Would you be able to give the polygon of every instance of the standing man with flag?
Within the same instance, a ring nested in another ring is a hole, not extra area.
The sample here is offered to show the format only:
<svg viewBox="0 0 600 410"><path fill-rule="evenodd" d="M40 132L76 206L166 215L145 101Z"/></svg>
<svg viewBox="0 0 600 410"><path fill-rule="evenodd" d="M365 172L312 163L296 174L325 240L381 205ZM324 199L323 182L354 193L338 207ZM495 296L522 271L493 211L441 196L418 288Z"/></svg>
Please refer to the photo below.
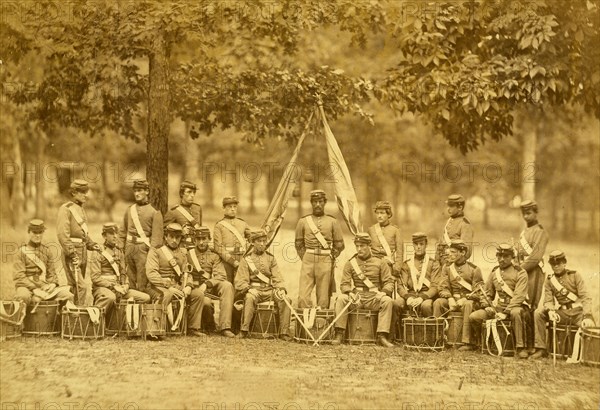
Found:
<svg viewBox="0 0 600 410"><path fill-rule="evenodd" d="M130 206L125 213L123 226L119 234L119 242L121 246L125 251L125 257L130 288L143 292L146 291L147 284L146 269L146 261L150 247L158 248L162 245L163 237L163 218L161 212L155 209L149 202L149 183L145 180L135 180L133 183L133 190L136 203Z"/></svg>
<svg viewBox="0 0 600 410"><path fill-rule="evenodd" d="M93 241L89 236L89 229L87 223L87 216L83 206L88 199L89 187L87 180L75 179L70 186L70 192L73 199L65 203L59 208L57 218L57 237L62 249L64 267L68 283L75 295L75 303L79 305L87 305L87 287L84 282L87 262L87 250L100 250L100 246Z"/></svg>
<svg viewBox="0 0 600 410"><path fill-rule="evenodd" d="M188 249L195 247L194 235L195 231L202 225L202 209L200 205L194 202L194 198L197 190L196 184L189 181L184 181L180 184L179 195L181 199L181 203L171 208L166 214L164 218L164 226L174 222L179 223L183 228L183 245Z"/></svg>
<svg viewBox="0 0 600 410"><path fill-rule="evenodd" d="M312 190L310 196L313 212L299 220L296 227L295 248L302 261L299 283L299 295L298 308L307 308L312 306L311 299L312 290L316 287L317 306L328 310L330 301L330 284L333 279L333 269L335 265L335 260L344 249L344 244L341 229L336 219L332 216L324 214L324 210L327 200L325 190Z"/></svg>

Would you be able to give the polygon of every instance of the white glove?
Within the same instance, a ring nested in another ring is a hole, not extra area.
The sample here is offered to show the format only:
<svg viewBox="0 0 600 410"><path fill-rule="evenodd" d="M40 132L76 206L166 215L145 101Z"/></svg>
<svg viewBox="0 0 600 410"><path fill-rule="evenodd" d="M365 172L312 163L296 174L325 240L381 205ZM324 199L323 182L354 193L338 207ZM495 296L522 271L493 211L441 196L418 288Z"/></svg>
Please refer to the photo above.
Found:
<svg viewBox="0 0 600 410"><path fill-rule="evenodd" d="M560 317L559 316L556 312L555 310L550 310L548 313L549 320L554 322L558 322L560 321Z"/></svg>

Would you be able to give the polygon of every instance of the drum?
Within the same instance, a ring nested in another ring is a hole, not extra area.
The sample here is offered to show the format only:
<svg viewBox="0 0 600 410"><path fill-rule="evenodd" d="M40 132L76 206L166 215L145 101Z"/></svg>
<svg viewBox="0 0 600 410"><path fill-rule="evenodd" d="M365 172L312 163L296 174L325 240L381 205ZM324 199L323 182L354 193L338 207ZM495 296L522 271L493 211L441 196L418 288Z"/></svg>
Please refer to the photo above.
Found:
<svg viewBox="0 0 600 410"><path fill-rule="evenodd" d="M259 303L256 310L253 318L250 324L249 336L255 338L277 338L279 334L279 328L277 315L275 313L274 302L269 302Z"/></svg>
<svg viewBox="0 0 600 410"><path fill-rule="evenodd" d="M167 316L166 324L166 328L165 328L167 336L185 336L187 328L187 305L182 306L181 299L173 298L171 302L172 309L173 313L173 322L177 322L177 319L180 313L180 309L184 309L181 319L178 324L174 329L173 327L173 323L170 323Z"/></svg>
<svg viewBox="0 0 600 410"><path fill-rule="evenodd" d="M331 309L324 310L316 309L296 309L296 312L310 332L316 341L331 323L335 317L335 310ZM299 342L312 343L314 342L300 323L295 323L294 339ZM330 343L336 334L333 325L321 339L318 343Z"/></svg>
<svg viewBox="0 0 600 410"><path fill-rule="evenodd" d="M142 336L145 340L148 335L155 337L166 336L166 314L163 306L160 302L154 304L142 304L142 315L141 320Z"/></svg>
<svg viewBox="0 0 600 410"><path fill-rule="evenodd" d="M61 323L59 319L59 301L42 301L38 303L32 303L28 306L26 315L23 324L23 335L37 336L48 335L59 335L61 332Z"/></svg>
<svg viewBox="0 0 600 410"><path fill-rule="evenodd" d="M582 344L581 363L587 365L596 367L600 367L600 327L588 328L582 328Z"/></svg>
<svg viewBox="0 0 600 410"><path fill-rule="evenodd" d="M444 319L438 318L423 318L409 317L403 320L404 338L405 348L421 350L442 351L444 347L444 327L445 323Z"/></svg>
<svg viewBox="0 0 600 410"><path fill-rule="evenodd" d="M122 300L114 306L107 318L105 333L108 335L115 335L129 337L142 336L141 320L142 316L142 306L143 305L129 302L126 300Z"/></svg>
<svg viewBox="0 0 600 410"><path fill-rule="evenodd" d="M103 308L92 306L87 307L83 306L68 307L64 306L62 310L62 328L61 337L64 339L100 339L104 337L105 329L105 313Z"/></svg>
<svg viewBox="0 0 600 410"><path fill-rule="evenodd" d="M22 301L0 301L0 341L4 341L12 338L21 337L23 328L23 323L26 313L26 304Z"/></svg>
<svg viewBox="0 0 600 410"><path fill-rule="evenodd" d="M453 311L448 314L447 322L446 337L445 345L453 346L462 345L462 336L464 320L464 315L462 311Z"/></svg>
<svg viewBox="0 0 600 410"><path fill-rule="evenodd" d="M511 320L497 320L496 327L499 340L499 345L501 346L502 352L500 353L497 345L494 339L494 334L491 320L488 320L482 323L481 334L481 339L482 353L488 353L495 356L513 356L515 353L515 343ZM523 339L527 340L525 334ZM490 325L488 328L488 322Z"/></svg>
<svg viewBox="0 0 600 410"><path fill-rule="evenodd" d="M348 312L347 341L350 344L375 344L376 342L378 318L378 310L359 309L355 309Z"/></svg>
<svg viewBox="0 0 600 410"><path fill-rule="evenodd" d="M570 357L573 351L575 335L579 327L576 325L564 325L556 324L556 357L564 359ZM547 341L547 351L551 354L553 351L553 326L551 321L548 322Z"/></svg>

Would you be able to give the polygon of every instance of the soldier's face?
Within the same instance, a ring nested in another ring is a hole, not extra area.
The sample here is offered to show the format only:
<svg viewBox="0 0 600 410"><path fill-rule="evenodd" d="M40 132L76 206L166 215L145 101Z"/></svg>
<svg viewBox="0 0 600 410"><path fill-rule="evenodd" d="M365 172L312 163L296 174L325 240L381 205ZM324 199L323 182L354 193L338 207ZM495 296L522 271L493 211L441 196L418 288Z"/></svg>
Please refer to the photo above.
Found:
<svg viewBox="0 0 600 410"><path fill-rule="evenodd" d="M237 214L237 209L238 205L236 204L229 204L225 206L224 207L224 215L230 217L235 217Z"/></svg>
<svg viewBox="0 0 600 410"><path fill-rule="evenodd" d="M40 244L42 240L43 234L43 232L37 232L29 231L29 239L32 243L36 244Z"/></svg>
<svg viewBox="0 0 600 410"><path fill-rule="evenodd" d="M522 216L525 221L529 223L529 222L533 222L537 220L537 213L532 209L527 209L522 211Z"/></svg>
<svg viewBox="0 0 600 410"><path fill-rule="evenodd" d="M378 223L384 223L388 221L390 217L386 210L380 209L376 209L375 212L376 219Z"/></svg>
<svg viewBox="0 0 600 410"><path fill-rule="evenodd" d="M149 191L149 190L141 188L137 188L139 189L134 189L134 195L136 202L146 201L148 199Z"/></svg>
<svg viewBox="0 0 600 410"><path fill-rule="evenodd" d="M357 254L359 257L364 259L369 257L371 255L370 246L369 244L362 243L358 243L356 244L355 244L357 252Z"/></svg>
<svg viewBox="0 0 600 410"><path fill-rule="evenodd" d="M115 245L117 240L117 235L113 232L107 232L103 234L105 241L108 245Z"/></svg>
<svg viewBox="0 0 600 410"><path fill-rule="evenodd" d="M445 251L446 255L446 259L448 261L446 262L453 263L458 259L459 255L458 250L453 248L450 248Z"/></svg>
<svg viewBox="0 0 600 410"><path fill-rule="evenodd" d="M554 261L550 263L552 269L555 274L557 274L561 273L565 270L566 266L566 262L560 261Z"/></svg>
<svg viewBox="0 0 600 410"><path fill-rule="evenodd" d="M167 244L170 248L174 249L178 247L181 240L181 235L180 233L176 233L168 232L165 236L165 240Z"/></svg>
<svg viewBox="0 0 600 410"><path fill-rule="evenodd" d="M423 241L413 242L414 250L415 255L424 255L426 251L427 243L424 239Z"/></svg>
<svg viewBox="0 0 600 410"><path fill-rule="evenodd" d="M454 204L450 204L448 205L447 206L447 213L452 217L458 215L462 210L462 206L461 206Z"/></svg>
<svg viewBox="0 0 600 410"><path fill-rule="evenodd" d="M313 214L320 215L324 213L324 209L326 201L325 199L321 198L319 199L311 199L311 205L313 210Z"/></svg>
<svg viewBox="0 0 600 410"><path fill-rule="evenodd" d="M499 266L503 269L511 265L513 256L511 254L503 253L497 253L497 259Z"/></svg>
<svg viewBox="0 0 600 410"><path fill-rule="evenodd" d="M74 201L84 204L86 202L89 196L89 190L85 191L86 192L76 190L75 192L74 190L73 197Z"/></svg>
<svg viewBox="0 0 600 410"><path fill-rule="evenodd" d="M203 252L205 252L207 249L208 251L209 243L209 238L207 237L196 237L196 245L199 250Z"/></svg>
<svg viewBox="0 0 600 410"><path fill-rule="evenodd" d="M194 199L196 191L192 189L188 188L185 188L183 193L182 194L181 201L184 205L188 205L192 203Z"/></svg>
<svg viewBox="0 0 600 410"><path fill-rule="evenodd" d="M256 239L253 243L255 249L257 253L261 254L262 253L266 250L267 239L265 238L259 238L261 239Z"/></svg>

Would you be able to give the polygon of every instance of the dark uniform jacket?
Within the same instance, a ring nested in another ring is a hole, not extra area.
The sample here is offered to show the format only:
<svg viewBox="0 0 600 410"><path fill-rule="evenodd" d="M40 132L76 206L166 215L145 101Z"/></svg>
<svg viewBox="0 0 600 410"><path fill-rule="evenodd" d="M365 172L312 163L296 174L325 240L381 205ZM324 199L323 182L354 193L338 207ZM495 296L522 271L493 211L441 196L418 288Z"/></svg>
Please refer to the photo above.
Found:
<svg viewBox="0 0 600 410"><path fill-rule="evenodd" d="M424 262L424 258L420 259L414 257L404 261L401 271L400 281L402 285L398 287L398 294L405 299L409 297L420 297L424 300L430 299L434 299L437 297L441 281L440 272L440 264L431 257L426 265L425 278L429 280L431 286L427 286L424 282L419 290L415 289L412 278L411 271L411 264L413 260L417 273L417 282Z"/></svg>
<svg viewBox="0 0 600 410"><path fill-rule="evenodd" d="M250 230L249 226L243 219L235 217L235 218L224 217L218 222L216 224L214 228L214 251L221 257L223 261L231 265L236 261L244 254L246 247L246 243L241 243L235 234L222 223L223 220L235 228L240 234L242 238L246 238L249 236Z"/></svg>
<svg viewBox="0 0 600 410"><path fill-rule="evenodd" d="M24 287L30 290L40 288L46 284L55 283L58 287L58 278L56 272L56 255L53 256L50 248L43 244L34 247L30 242L20 248L18 253L15 257L13 271L13 279L16 288L20 287ZM46 268L45 278L42 269L26 255L26 253L31 255L39 260Z"/></svg>
<svg viewBox="0 0 600 410"><path fill-rule="evenodd" d="M187 262L187 250L181 246L176 249L169 249L179 268L182 273L180 277L173 268L170 262L165 256L161 248L151 248L148 253L146 264L146 273L149 283L156 287L168 287L182 284L183 274L184 267ZM187 286L193 287L190 281Z"/></svg>
<svg viewBox="0 0 600 410"><path fill-rule="evenodd" d="M128 278L125 271L125 262L123 252L115 246L113 247L109 247L105 245L103 251L111 255L119 271L118 276L109 260L100 252L95 252L90 256L89 266L93 288L102 287L111 289L116 285L128 285Z"/></svg>
<svg viewBox="0 0 600 410"><path fill-rule="evenodd" d="M163 243L163 218L161 212L157 210L151 205L148 203L143 205L134 204L127 208L124 217L123 225L120 230L119 235L119 247L123 248L126 242L131 243L138 243L136 238L132 241L127 237L139 238L136 228L130 213L130 207L136 207L139 217L141 227L145 234L149 239L151 247L159 248Z"/></svg>
<svg viewBox="0 0 600 410"><path fill-rule="evenodd" d="M458 266L456 263L449 265L444 265L441 271L441 280L439 292L439 297L449 299L447 298L454 297L455 299L466 298L468 294L469 294L478 289L478 285L483 283L481 270L477 266L470 262L466 262ZM464 279L469 284L472 286L472 291L469 290L460 284L460 278ZM452 271L450 266L454 266L456 272L460 277L456 277ZM473 295L471 298L474 299Z"/></svg>
<svg viewBox="0 0 600 410"><path fill-rule="evenodd" d="M195 228L197 228L202 225L202 209L200 205L196 203L192 203L191 205L187 206L180 204L175 206L168 210L164 217L164 227L170 223L179 223L182 227L186 225L190 225ZM192 217L192 221L189 221L185 215L178 209L180 207L184 208Z"/></svg>
<svg viewBox="0 0 600 410"><path fill-rule="evenodd" d="M80 205L72 201L68 201L59 208L57 218L57 234L58 240L62 248L63 252L66 256L73 256L75 252L75 248L80 248L84 246L90 251L96 244L83 229L81 225L77 222L70 209L72 208L74 212L80 215L82 221L87 224L87 215L84 208Z"/></svg>
<svg viewBox="0 0 600 410"><path fill-rule="evenodd" d="M248 255L241 259L234 281L235 288L240 294L246 292L252 287L261 290L270 290L276 288L284 288L284 281L274 256L268 252L264 252L260 255L253 251ZM266 283L259 278L258 272L262 273L270 282ZM246 259L250 259L257 271L251 269Z"/></svg>
<svg viewBox="0 0 600 410"><path fill-rule="evenodd" d="M395 225L389 223L381 227L382 234L389 246L392 253L391 259L394 270L398 272L401 270L403 259L403 244L400 229ZM376 226L380 224L376 223L368 229L368 233L371 238L371 249L373 256L386 260L386 253L377 233Z"/></svg>
<svg viewBox="0 0 600 410"><path fill-rule="evenodd" d="M581 302L584 315L591 315L592 311L591 298L586 288L581 274L572 270L565 269L562 274L558 275L550 274L545 282L544 307L548 309L555 309L554 297L561 306L565 305L568 307L575 302L567 297L568 293L563 292L561 294L556 287L551 282L551 276L554 275L562 287L573 294L578 297L577 302Z"/></svg>
<svg viewBox="0 0 600 410"><path fill-rule="evenodd" d="M528 277L526 271L515 265L512 265L503 270L498 265L493 269L486 282L485 287L486 294L492 302L498 294L497 308L508 314L513 307L520 307L527 301L528 281ZM496 277L496 271L499 271L502 281L514 292L512 297L502 289L502 286ZM483 297L481 303L484 308L490 306Z"/></svg>
<svg viewBox="0 0 600 410"><path fill-rule="evenodd" d="M474 234L473 228L469 220L462 213L450 218L447 221L441 237L444 244L448 246L450 245L447 240L445 233L447 232L450 240L457 239L461 239L467 244L468 248L466 255L466 259L468 259L472 253Z"/></svg>
<svg viewBox="0 0 600 410"><path fill-rule="evenodd" d="M341 292L346 294L352 291L364 292L368 292L368 287L360 277L352 265L351 260L355 260L365 277L369 279L374 286L380 291L385 293L390 297L394 288L394 281L389 264L382 259L372 256L364 260L358 257L358 255L354 255L345 265L343 271L340 287Z"/></svg>
<svg viewBox="0 0 600 410"><path fill-rule="evenodd" d="M314 224L324 237L330 249L332 249L333 256L336 257L342 252L345 247L340 226L336 219L332 216L328 215L316 216L311 214L303 217L297 222L295 237L295 247L299 256L303 258L306 249L323 249L323 247L311 229L306 221L307 218L312 218Z"/></svg>
<svg viewBox="0 0 600 410"><path fill-rule="evenodd" d="M542 261L549 239L548 233L543 228L540 224L537 223L525 228L522 232L516 245L520 266L528 272L530 272L539 265ZM530 248L532 252L529 254L521 242L523 237Z"/></svg>
<svg viewBox="0 0 600 410"><path fill-rule="evenodd" d="M207 289L212 288L216 283L227 281L226 272L221 259L218 255L209 249L204 252L202 252L196 248L188 250L188 262L192 265L193 269L191 275L194 286L199 286L206 282ZM195 255L197 261L200 266L196 266L196 262L192 255Z"/></svg>

